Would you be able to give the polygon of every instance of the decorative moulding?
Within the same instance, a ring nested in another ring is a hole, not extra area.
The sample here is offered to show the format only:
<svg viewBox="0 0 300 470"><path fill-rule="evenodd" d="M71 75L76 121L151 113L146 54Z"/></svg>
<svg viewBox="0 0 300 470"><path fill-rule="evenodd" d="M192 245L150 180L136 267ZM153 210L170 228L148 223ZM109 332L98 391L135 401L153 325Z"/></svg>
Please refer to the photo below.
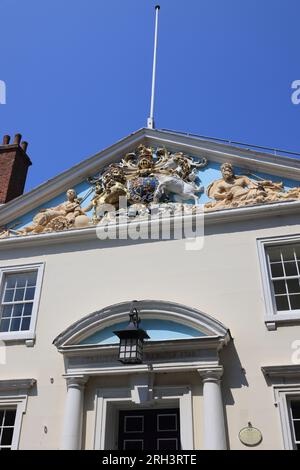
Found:
<svg viewBox="0 0 300 470"><path fill-rule="evenodd" d="M275 378L295 378L299 379L300 377L300 364L292 364L288 365L280 365L266 366L262 366L261 369L263 373L266 377Z"/></svg>
<svg viewBox="0 0 300 470"><path fill-rule="evenodd" d="M300 208L300 201L294 201L290 202L285 202L239 208L214 211L200 215L192 216L189 215L182 218L171 218L170 225L183 222L192 217L204 217L204 222L205 226L213 224L223 224L245 221L252 221L254 217L257 219L264 219L267 217L298 215ZM31 235L4 238L0 239L0 250L9 248L34 246L76 242L88 240L98 240L99 243L104 244L112 240L101 240L97 238L97 226L79 229L73 229L65 231ZM131 222L131 225L136 224L137 226L157 224L157 221L138 221L136 222ZM126 233L128 224L119 225L120 233ZM149 240L141 240L141 242L149 242ZM119 239L112 241L117 244ZM128 238L128 244L132 240ZM168 219L164 219L165 224ZM120 241L124 242L124 238Z"/></svg>
<svg viewBox="0 0 300 470"><path fill-rule="evenodd" d="M197 309L180 304L165 301L144 299L146 300L139 300L139 307L141 314L141 318L155 318L168 319L191 326L205 332L207 336L197 338L203 342L212 338L216 341L226 344L230 339L230 332L222 323L209 315ZM68 346L78 346L81 340L108 326L122 321L128 318L128 314L131 306L131 301L108 306L98 311L92 313L84 317L70 326L54 339L53 343L58 349ZM171 345L172 341L167 343ZM179 344L176 340L175 344Z"/></svg>
<svg viewBox="0 0 300 470"><path fill-rule="evenodd" d="M30 378L32 379L22 379L4 380L0 380L0 392L23 391L31 389L36 383L36 379Z"/></svg>

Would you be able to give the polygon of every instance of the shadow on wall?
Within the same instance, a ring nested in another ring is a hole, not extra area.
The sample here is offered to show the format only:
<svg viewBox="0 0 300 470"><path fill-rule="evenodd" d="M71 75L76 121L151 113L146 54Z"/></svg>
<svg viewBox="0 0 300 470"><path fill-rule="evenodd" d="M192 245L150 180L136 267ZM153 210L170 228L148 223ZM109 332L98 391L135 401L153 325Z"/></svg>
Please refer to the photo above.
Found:
<svg viewBox="0 0 300 470"><path fill-rule="evenodd" d="M237 352L234 343L233 339L220 353L220 362L224 367L224 374L222 378L222 386L224 397L224 405L234 405L234 399L230 389L246 387L250 386L247 380L246 373L241 363Z"/></svg>
<svg viewBox="0 0 300 470"><path fill-rule="evenodd" d="M225 419L225 429L227 444L227 448L230 449L230 444L229 433L226 409L226 405L232 406L235 402L231 390L235 388L250 387L246 377L246 372L241 363L237 352L234 343L233 339L220 353L220 362L224 367L224 374L222 378L223 406L224 415Z"/></svg>

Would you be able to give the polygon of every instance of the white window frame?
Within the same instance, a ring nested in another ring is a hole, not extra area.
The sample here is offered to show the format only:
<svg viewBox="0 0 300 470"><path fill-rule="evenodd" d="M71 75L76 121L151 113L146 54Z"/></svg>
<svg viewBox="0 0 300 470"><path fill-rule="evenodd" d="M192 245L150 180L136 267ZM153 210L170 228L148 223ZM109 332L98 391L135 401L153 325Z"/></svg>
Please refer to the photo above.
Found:
<svg viewBox="0 0 300 470"><path fill-rule="evenodd" d="M291 419L290 404L291 399L300 399L300 385L288 385L286 386L274 386L274 391L275 395L276 403L279 409L281 423L283 434L283 438L284 448L287 450L294 450L293 424Z"/></svg>
<svg viewBox="0 0 300 470"><path fill-rule="evenodd" d="M18 450L19 446L20 437L23 414L25 413L27 404L27 396L11 396L7 397L0 397L0 409L4 409L15 408L16 410L16 414L14 426L13 437L11 446L11 450Z"/></svg>
<svg viewBox="0 0 300 470"><path fill-rule="evenodd" d="M296 310L290 313L283 313L277 312L277 310L273 293L273 287L269 265L267 259L266 248L278 245L286 245L300 243L300 234L290 236L286 236L263 238L258 238L257 241L258 253L261 270L262 287L263 291L265 306L265 313L264 317L266 326L269 330L274 330L277 328L277 324L292 323L300 323L300 311Z"/></svg>
<svg viewBox="0 0 300 470"><path fill-rule="evenodd" d="M30 271L37 270L37 277L34 300L33 301L33 306L31 316L30 326L29 330L24 331L20 331L0 332L0 340L5 342L14 341L25 341L27 346L33 346L35 338L35 334L38 310L39 308L40 298L42 285L44 270L45 263L36 263L32 264L0 267L0 295L2 296L4 284L4 279L6 274L18 274Z"/></svg>
<svg viewBox="0 0 300 470"><path fill-rule="evenodd" d="M30 379L22 379L0 380L0 408L16 408L16 414L13 437L11 448L13 450L17 450L19 447L23 415L26 411L29 391L36 385L36 380L32 378Z"/></svg>

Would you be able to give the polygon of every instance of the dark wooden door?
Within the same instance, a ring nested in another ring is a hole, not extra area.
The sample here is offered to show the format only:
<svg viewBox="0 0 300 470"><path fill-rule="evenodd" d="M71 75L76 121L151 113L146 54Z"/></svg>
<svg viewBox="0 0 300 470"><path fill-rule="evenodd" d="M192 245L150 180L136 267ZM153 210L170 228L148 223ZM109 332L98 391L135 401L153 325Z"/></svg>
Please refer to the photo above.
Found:
<svg viewBox="0 0 300 470"><path fill-rule="evenodd" d="M164 409L148 410L119 411L119 437L118 450L124 450L180 450L180 418L178 409Z"/></svg>

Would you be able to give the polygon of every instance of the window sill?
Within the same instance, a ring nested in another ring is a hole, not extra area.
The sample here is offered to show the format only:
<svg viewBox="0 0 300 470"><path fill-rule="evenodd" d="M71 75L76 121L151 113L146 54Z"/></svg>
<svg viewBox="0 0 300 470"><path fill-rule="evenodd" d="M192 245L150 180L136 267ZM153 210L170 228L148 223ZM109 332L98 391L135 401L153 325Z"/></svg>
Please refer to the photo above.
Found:
<svg viewBox="0 0 300 470"><path fill-rule="evenodd" d="M6 343L15 342L25 342L26 346L30 347L34 346L35 340L35 336L34 332L30 331L24 331L22 332L1 332L0 335L0 341L2 341Z"/></svg>
<svg viewBox="0 0 300 470"><path fill-rule="evenodd" d="M300 323L300 313L296 312L298 313L289 314L291 313L285 314L276 314L265 317L265 322L267 329L271 331L277 329L277 325L279 325L288 323L292 324L293 323Z"/></svg>

